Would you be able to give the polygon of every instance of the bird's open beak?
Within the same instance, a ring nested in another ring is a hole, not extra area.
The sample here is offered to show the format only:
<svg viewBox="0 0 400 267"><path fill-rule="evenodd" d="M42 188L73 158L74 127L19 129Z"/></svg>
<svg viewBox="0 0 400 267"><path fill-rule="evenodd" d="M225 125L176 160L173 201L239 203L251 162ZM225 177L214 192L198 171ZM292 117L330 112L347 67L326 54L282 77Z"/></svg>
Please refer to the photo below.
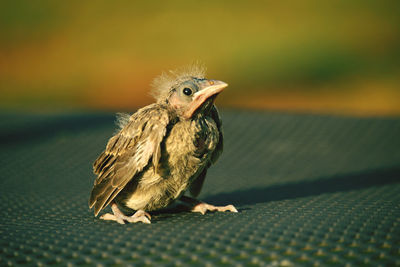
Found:
<svg viewBox="0 0 400 267"><path fill-rule="evenodd" d="M189 106L187 110L185 111L184 116L186 119L191 118L198 108L208 99L213 96L215 96L224 90L228 85L227 83L221 81L215 80L205 80L200 83L200 90L193 95L192 101Z"/></svg>

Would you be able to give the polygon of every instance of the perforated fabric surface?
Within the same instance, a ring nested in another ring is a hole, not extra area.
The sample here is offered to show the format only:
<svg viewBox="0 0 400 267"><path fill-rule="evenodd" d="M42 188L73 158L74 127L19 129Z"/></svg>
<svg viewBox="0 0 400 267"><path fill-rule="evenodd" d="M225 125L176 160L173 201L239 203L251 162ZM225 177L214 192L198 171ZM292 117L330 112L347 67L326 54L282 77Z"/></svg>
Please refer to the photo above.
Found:
<svg viewBox="0 0 400 267"><path fill-rule="evenodd" d="M28 265L181 266L223 265L228 266L322 266L330 265L346 266L400 266L400 118L361 118L236 111L223 111L222 115L225 131L225 150L219 162L210 169L200 198L212 204L234 204L240 213L209 213L203 215L175 210L152 214L152 224L131 224L121 225L95 218L87 203L94 177L91 164L104 147L115 128L113 114L68 114L48 115L0 114L0 266Z"/></svg>

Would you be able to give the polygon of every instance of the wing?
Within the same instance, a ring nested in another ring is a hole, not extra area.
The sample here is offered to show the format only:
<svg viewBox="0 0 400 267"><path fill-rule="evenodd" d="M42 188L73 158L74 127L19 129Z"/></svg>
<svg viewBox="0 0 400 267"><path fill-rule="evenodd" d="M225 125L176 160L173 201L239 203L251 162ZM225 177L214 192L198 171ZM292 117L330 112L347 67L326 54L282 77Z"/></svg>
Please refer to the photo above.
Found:
<svg viewBox="0 0 400 267"><path fill-rule="evenodd" d="M211 110L211 116L215 122L217 126L219 133L219 140L215 150L213 152L211 156L211 163L214 165L222 153L223 151L223 135L222 122L219 114L215 104ZM207 172L207 170L210 166L212 164L207 165L203 170L196 179L192 182L190 186L189 191L192 196L197 197L201 191Z"/></svg>
<svg viewBox="0 0 400 267"><path fill-rule="evenodd" d="M142 171L149 163L152 157L152 163L156 169L161 155L160 144L165 136L170 119L170 114L165 106L158 104L153 104L139 110L131 116L129 120L121 130L114 136L109 141L104 152L97 158L93 165L94 173L98 175L94 183L89 202L89 208L94 207L96 216L105 207L110 203L134 176Z"/></svg>

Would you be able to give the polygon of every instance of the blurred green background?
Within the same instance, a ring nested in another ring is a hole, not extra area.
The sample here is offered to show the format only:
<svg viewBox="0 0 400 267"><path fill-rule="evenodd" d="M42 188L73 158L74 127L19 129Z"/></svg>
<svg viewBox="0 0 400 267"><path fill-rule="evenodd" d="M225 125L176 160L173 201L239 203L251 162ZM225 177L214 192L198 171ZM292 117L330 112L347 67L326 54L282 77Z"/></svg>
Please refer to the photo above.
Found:
<svg viewBox="0 0 400 267"><path fill-rule="evenodd" d="M0 110L52 111L57 110L133 110L137 107L153 102L148 92L151 80L162 72L199 60L208 67L207 77L226 81L231 85L217 100L219 106L260 109L360 115L400 115L400 1L388 1L350 0L346 1L188 1L0 1Z"/></svg>

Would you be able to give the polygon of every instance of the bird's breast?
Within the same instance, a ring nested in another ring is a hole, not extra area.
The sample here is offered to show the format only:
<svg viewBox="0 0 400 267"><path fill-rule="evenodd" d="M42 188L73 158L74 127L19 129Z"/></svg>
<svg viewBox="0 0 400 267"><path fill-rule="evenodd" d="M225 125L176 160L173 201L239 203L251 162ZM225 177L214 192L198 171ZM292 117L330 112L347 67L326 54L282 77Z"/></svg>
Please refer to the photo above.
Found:
<svg viewBox="0 0 400 267"><path fill-rule="evenodd" d="M166 139L166 151L171 155L181 156L201 155L208 152L212 152L215 148L218 142L219 134L218 129L215 123L210 117L205 117L200 119L188 121L182 121L178 123L172 128L170 136Z"/></svg>
<svg viewBox="0 0 400 267"><path fill-rule="evenodd" d="M219 134L218 129L214 121L208 117L195 120L188 120L180 121L174 125L165 141L165 151L163 155L168 163L167 169L170 169L172 175L181 177L187 180L195 174L198 170L203 168L208 162L218 142Z"/></svg>

